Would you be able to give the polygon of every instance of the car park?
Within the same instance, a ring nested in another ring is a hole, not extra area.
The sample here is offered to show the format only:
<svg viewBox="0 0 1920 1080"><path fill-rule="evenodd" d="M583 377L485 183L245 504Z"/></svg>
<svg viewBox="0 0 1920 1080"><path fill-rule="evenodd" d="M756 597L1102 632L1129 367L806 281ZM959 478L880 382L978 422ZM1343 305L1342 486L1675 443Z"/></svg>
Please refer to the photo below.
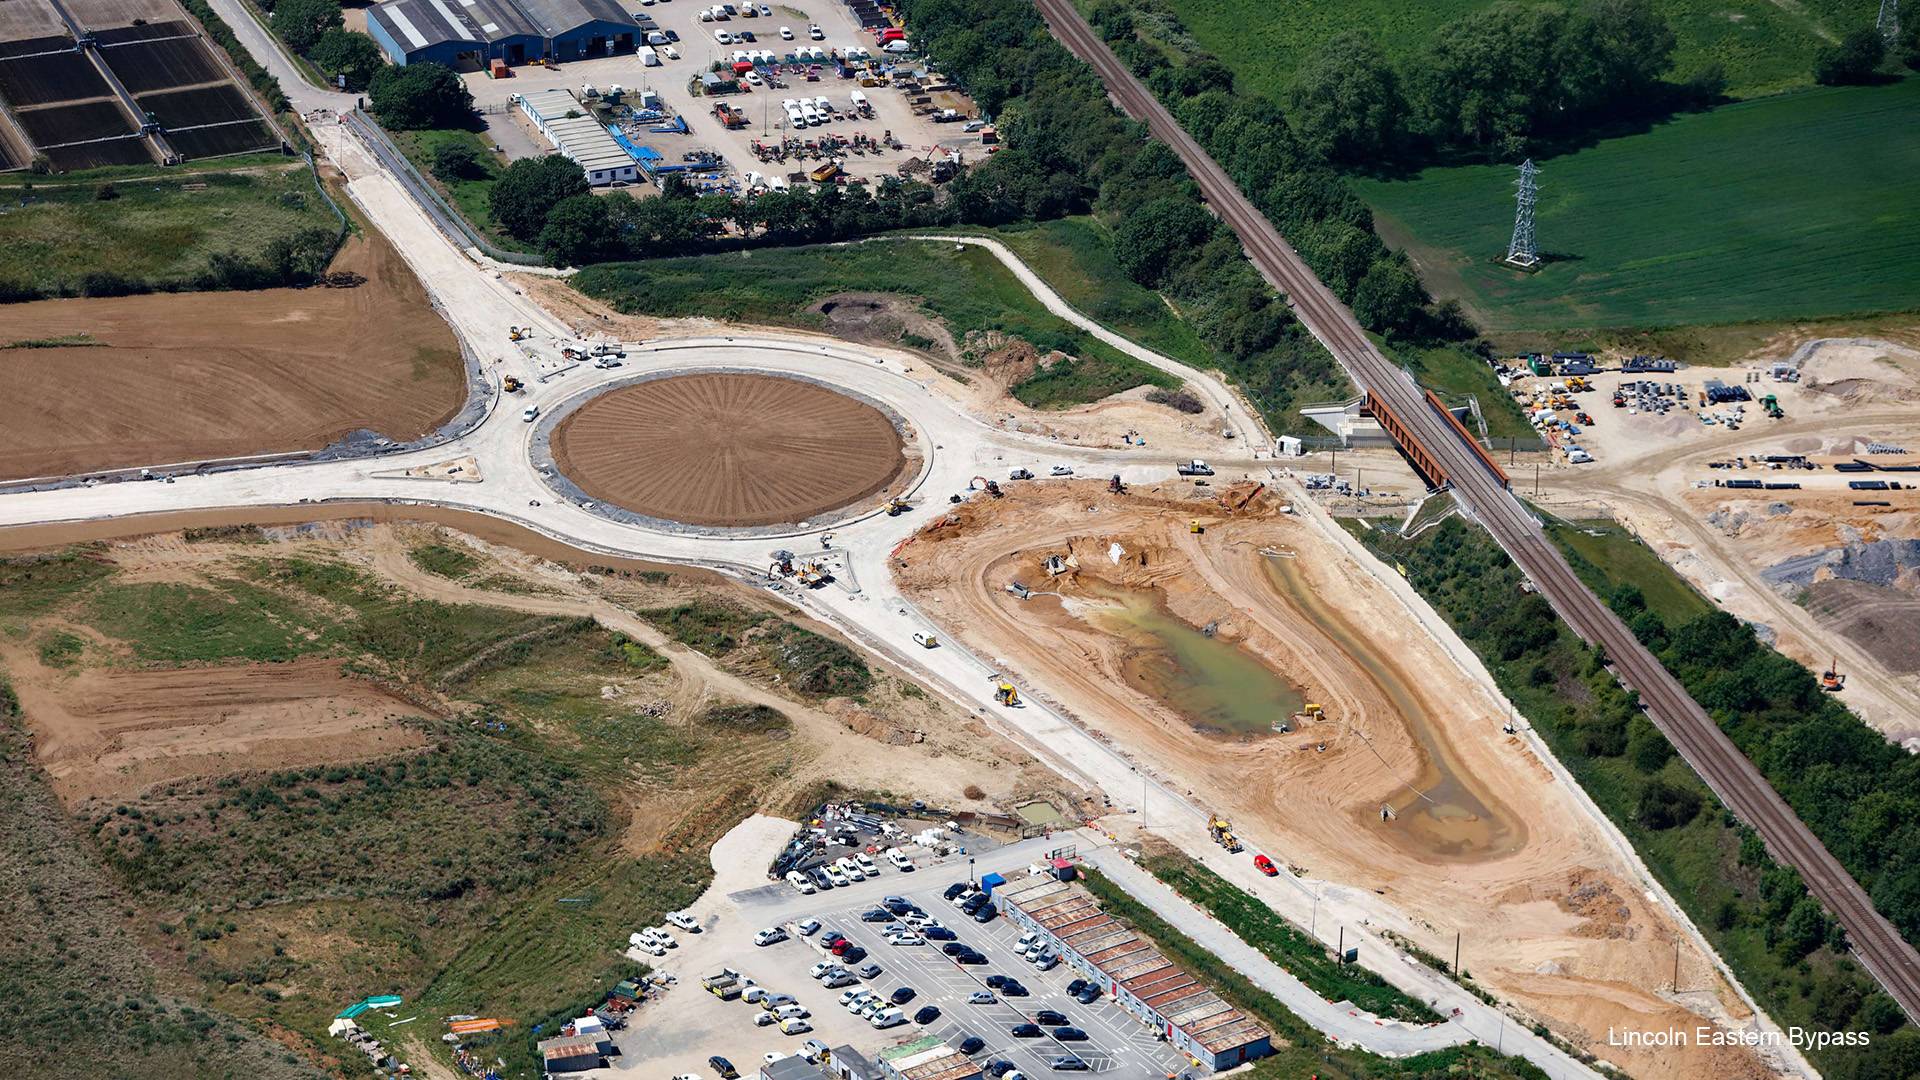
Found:
<svg viewBox="0 0 1920 1080"><path fill-rule="evenodd" d="M980 1052L985 1046L985 1041L981 1037L968 1035L964 1038L958 1046L959 1053L970 1055Z"/></svg>
<svg viewBox="0 0 1920 1080"><path fill-rule="evenodd" d="M929 1005L918 1010L913 1017L913 1021L917 1024L924 1026L932 1023L939 1019L941 1012L937 1007Z"/></svg>

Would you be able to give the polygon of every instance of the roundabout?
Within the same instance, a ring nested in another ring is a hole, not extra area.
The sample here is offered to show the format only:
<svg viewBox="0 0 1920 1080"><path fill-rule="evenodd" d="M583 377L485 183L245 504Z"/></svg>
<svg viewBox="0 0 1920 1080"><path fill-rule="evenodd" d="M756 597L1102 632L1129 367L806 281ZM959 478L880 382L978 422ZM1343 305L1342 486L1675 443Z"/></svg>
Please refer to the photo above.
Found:
<svg viewBox="0 0 1920 1080"><path fill-rule="evenodd" d="M915 474L923 456L911 443L911 426L886 404L803 375L747 370L711 371L670 370L653 372L566 402L542 423L534 454L540 458L543 434L557 484L571 485L609 511L624 511L646 521L720 529L823 523L883 492L895 490Z"/></svg>

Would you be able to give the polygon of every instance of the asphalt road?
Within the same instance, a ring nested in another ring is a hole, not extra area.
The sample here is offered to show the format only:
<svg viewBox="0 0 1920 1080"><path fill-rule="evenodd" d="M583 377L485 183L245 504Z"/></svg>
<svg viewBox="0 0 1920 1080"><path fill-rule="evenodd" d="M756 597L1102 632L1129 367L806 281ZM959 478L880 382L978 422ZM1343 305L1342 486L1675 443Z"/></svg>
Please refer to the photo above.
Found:
<svg viewBox="0 0 1920 1080"><path fill-rule="evenodd" d="M1506 489L1473 444L1427 404L1419 388L1369 340L1355 319L1217 164L1109 50L1068 0L1035 0L1055 35L1069 49L1092 64L1121 107L1179 154L1215 211L1236 231L1256 267L1288 297L1299 318L1365 390L1386 402L1412 429L1419 443L1440 463L1461 502L1486 527L1578 635L1605 650L1621 683L1639 694L1649 716L1727 807L1759 833L1775 857L1800 871L1810 890L1846 930L1858 958L1912 1019L1920 1022L1920 958L1751 762L1625 625L1582 583L1530 513Z"/></svg>

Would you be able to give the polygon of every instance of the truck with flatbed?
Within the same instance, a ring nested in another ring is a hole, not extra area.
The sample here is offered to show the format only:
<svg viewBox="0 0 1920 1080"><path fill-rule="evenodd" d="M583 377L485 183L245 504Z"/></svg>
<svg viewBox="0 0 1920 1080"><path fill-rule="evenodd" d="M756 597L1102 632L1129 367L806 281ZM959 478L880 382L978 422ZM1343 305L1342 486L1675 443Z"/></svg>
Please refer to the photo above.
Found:
<svg viewBox="0 0 1920 1080"><path fill-rule="evenodd" d="M1214 470L1203 460L1197 458L1187 462L1182 462L1176 465L1178 474L1182 476L1214 476Z"/></svg>

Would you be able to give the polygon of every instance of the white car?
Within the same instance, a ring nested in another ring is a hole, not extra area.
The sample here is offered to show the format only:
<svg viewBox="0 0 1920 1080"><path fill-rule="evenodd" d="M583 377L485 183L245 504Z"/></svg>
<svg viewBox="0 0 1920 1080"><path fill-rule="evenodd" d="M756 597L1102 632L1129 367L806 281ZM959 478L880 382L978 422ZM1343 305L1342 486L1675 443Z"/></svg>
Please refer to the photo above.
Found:
<svg viewBox="0 0 1920 1080"><path fill-rule="evenodd" d="M539 406L535 405L529 405L522 410L521 417L524 422L533 422L539 415Z"/></svg>
<svg viewBox="0 0 1920 1080"><path fill-rule="evenodd" d="M895 946L913 946L925 944L925 939L916 934L910 933L899 933L886 936L888 943Z"/></svg>
<svg viewBox="0 0 1920 1080"><path fill-rule="evenodd" d="M855 854L854 858L856 862L870 877L878 876L879 868L870 855L863 851Z"/></svg>
<svg viewBox="0 0 1920 1080"><path fill-rule="evenodd" d="M847 857L843 857L834 863L835 867L854 881L864 880L866 875L852 859Z"/></svg>
<svg viewBox="0 0 1920 1080"><path fill-rule="evenodd" d="M821 928L821 924L818 919L812 918L808 918L797 924L795 928L802 936L811 936Z"/></svg>
<svg viewBox="0 0 1920 1080"><path fill-rule="evenodd" d="M812 881L797 871L789 871L786 875L786 879L791 886L803 894L810 895L817 891Z"/></svg>
<svg viewBox="0 0 1920 1080"><path fill-rule="evenodd" d="M897 848L889 848L886 853L886 858L897 868L903 871L911 871L914 867L913 861Z"/></svg>
<svg viewBox="0 0 1920 1080"><path fill-rule="evenodd" d="M657 52L666 59L671 60L677 60L681 58L680 54L676 47L672 45L657 46Z"/></svg>
<svg viewBox="0 0 1920 1080"><path fill-rule="evenodd" d="M838 870L838 868L828 864L819 868L835 887L846 887L851 883L846 875Z"/></svg>
<svg viewBox="0 0 1920 1080"><path fill-rule="evenodd" d="M873 995L871 990L864 988L855 988L843 992L837 1002L843 1007L850 1006L857 1001Z"/></svg>
<svg viewBox="0 0 1920 1080"><path fill-rule="evenodd" d="M768 946L788 939L787 933L779 927L770 927L755 933L754 942L757 946Z"/></svg>
<svg viewBox="0 0 1920 1080"><path fill-rule="evenodd" d="M746 75L746 80L749 84L757 86L763 84L763 79L757 70L755 71L749 71Z"/></svg>
<svg viewBox="0 0 1920 1080"><path fill-rule="evenodd" d="M825 95L815 96L814 102L817 108L823 116L832 117L834 110L830 101Z"/></svg>
<svg viewBox="0 0 1920 1080"><path fill-rule="evenodd" d="M786 109L789 126L796 129L809 126L804 116L797 107Z"/></svg>
<svg viewBox="0 0 1920 1080"><path fill-rule="evenodd" d="M721 45L728 45L734 42L733 36L727 31L722 29L714 30L714 36L717 43Z"/></svg>
<svg viewBox="0 0 1920 1080"><path fill-rule="evenodd" d="M813 965L809 970L809 976L816 980L823 978L836 966L830 961L822 961Z"/></svg>
<svg viewBox="0 0 1920 1080"><path fill-rule="evenodd" d="M763 1064L770 1065L790 1055L778 1052L767 1052L763 1057Z"/></svg>
<svg viewBox="0 0 1920 1080"><path fill-rule="evenodd" d="M813 1030L810 1024L806 1019L798 1018L791 1018L781 1022L778 1029L784 1034L790 1036L804 1034Z"/></svg>
<svg viewBox="0 0 1920 1080"><path fill-rule="evenodd" d="M884 1029L901 1025L907 1022L904 1014L898 1010L889 1010L874 1017L869 1021L871 1026L877 1029Z"/></svg>
<svg viewBox="0 0 1920 1080"><path fill-rule="evenodd" d="M1016 941L1015 946L1016 950L1024 952L1036 942L1040 940L1040 936L1038 933L1029 931L1021 935Z"/></svg>
<svg viewBox="0 0 1920 1080"><path fill-rule="evenodd" d="M795 40L795 35L792 29L786 26L781 26L778 31L779 36L784 40Z"/></svg>
<svg viewBox="0 0 1920 1080"><path fill-rule="evenodd" d="M886 999L876 995L865 1000L854 1010L855 1014L863 1019L867 1019L889 1007L889 1004Z"/></svg>
<svg viewBox="0 0 1920 1080"><path fill-rule="evenodd" d="M824 32L818 24L810 24L808 29L809 37L813 40L824 40L825 36Z"/></svg>
<svg viewBox="0 0 1920 1080"><path fill-rule="evenodd" d="M753 1020L754 1026L770 1026L777 1022L777 1018L773 1012L766 1010L761 1010L754 1015Z"/></svg>
<svg viewBox="0 0 1920 1080"><path fill-rule="evenodd" d="M1073 475L1074 470L1071 466L1061 465L1054 465L1050 471L1052 476L1068 476Z"/></svg>
<svg viewBox="0 0 1920 1080"><path fill-rule="evenodd" d="M697 934L704 931L699 922L687 912L670 912L666 917L668 922L688 932Z"/></svg>

